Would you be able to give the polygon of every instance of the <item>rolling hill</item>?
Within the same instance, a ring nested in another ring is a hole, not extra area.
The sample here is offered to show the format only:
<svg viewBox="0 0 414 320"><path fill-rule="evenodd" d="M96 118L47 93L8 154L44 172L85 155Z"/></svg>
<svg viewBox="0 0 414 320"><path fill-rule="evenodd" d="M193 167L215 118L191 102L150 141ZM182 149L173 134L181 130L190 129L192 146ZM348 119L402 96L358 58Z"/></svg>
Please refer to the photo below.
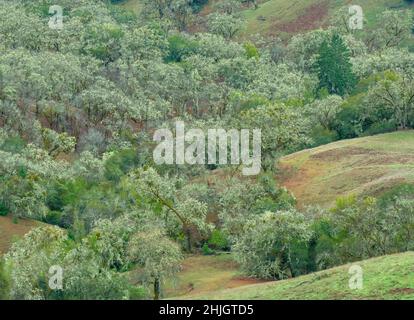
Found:
<svg viewBox="0 0 414 320"><path fill-rule="evenodd" d="M208 294L188 295L181 298L188 299L239 300L297 300L301 299L310 300L351 300L356 299L360 300L383 299L414 299L414 257L414 252L407 252L407 253L385 256L362 261L307 275L292 279L282 281L246 286L239 288L222 290ZM349 284L350 277L349 268L353 265L357 265L361 267L363 271L363 289L350 289Z"/></svg>
<svg viewBox="0 0 414 320"><path fill-rule="evenodd" d="M279 180L298 198L299 208L308 205L319 205L327 207L333 205L338 197L349 195L364 195L377 196L395 186L405 183L414 183L414 131L405 131L341 141L292 154L283 158L280 163L280 173Z"/></svg>
<svg viewBox="0 0 414 320"><path fill-rule="evenodd" d="M270 36L278 36L282 37L289 35L319 28L325 26L337 8L347 5L360 5L364 11L364 16L368 27L374 26L377 22L377 14L387 9L408 8L410 5L403 0L296 0L259 0L259 7L256 9L252 6L243 5L241 14L245 22L244 27L240 34L242 38L258 35L263 37ZM119 5L138 13L141 11L143 6L143 0L126 0ZM205 16L214 11L214 3L219 0L210 0L198 15ZM194 29L199 30L201 25Z"/></svg>
<svg viewBox="0 0 414 320"><path fill-rule="evenodd" d="M249 34L260 33L262 36L267 35L279 35L285 33L297 33L318 28L324 26L332 16L334 11L342 6L355 4L361 6L363 9L367 25L370 26L377 24L377 14L388 8L396 8L408 6L404 1L398 0L360 0L356 1L344 0L269 0L262 3L257 10L250 8L243 11L243 15L246 20L246 27L242 34Z"/></svg>

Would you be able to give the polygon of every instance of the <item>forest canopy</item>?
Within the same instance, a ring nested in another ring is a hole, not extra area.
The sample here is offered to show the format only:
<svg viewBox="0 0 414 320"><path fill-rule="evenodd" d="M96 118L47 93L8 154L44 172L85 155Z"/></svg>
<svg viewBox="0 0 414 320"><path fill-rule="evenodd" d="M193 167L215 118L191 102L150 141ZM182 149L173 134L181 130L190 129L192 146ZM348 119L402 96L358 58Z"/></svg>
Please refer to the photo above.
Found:
<svg viewBox="0 0 414 320"><path fill-rule="evenodd" d="M399 192L392 200L372 197L339 199L334 209L309 208L308 212L299 212L295 196L274 179L279 158L290 153L340 140L414 128L414 80L413 9L403 0L401 8L388 8L378 13L377 24L362 30L350 29L347 24L348 6L337 10L325 27L286 35L282 38L246 36L243 9L256 10L262 5L261 1L158 0L140 1L140 12L121 6L124 1L86 0L0 0L0 215L12 217L15 222L29 218L43 223L14 244L0 259L0 299L161 299L165 282L180 272L183 259L190 253L231 252L246 275L263 279L283 279L370 257L413 249L412 224L414 208L412 192ZM211 129L261 129L261 173L252 179L243 178L240 166L216 164L186 166L158 164L153 160L154 131L164 128L174 131L177 120L206 133ZM65 271L62 289L49 290L50 266L59 266ZM201 14L206 5L211 6L211 14Z"/></svg>

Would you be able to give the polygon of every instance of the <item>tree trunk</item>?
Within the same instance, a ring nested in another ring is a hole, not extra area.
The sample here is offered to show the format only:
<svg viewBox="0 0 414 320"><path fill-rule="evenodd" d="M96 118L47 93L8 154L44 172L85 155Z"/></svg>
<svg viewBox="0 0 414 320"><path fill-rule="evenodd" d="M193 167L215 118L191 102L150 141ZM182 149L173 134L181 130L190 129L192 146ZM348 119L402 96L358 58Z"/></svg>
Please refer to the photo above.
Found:
<svg viewBox="0 0 414 320"><path fill-rule="evenodd" d="M190 228L186 228L186 232L187 246L187 251L190 252L192 251L191 236L191 232Z"/></svg>
<svg viewBox="0 0 414 320"><path fill-rule="evenodd" d="M159 300L160 298L160 282L159 278L156 278L154 281L154 300Z"/></svg>

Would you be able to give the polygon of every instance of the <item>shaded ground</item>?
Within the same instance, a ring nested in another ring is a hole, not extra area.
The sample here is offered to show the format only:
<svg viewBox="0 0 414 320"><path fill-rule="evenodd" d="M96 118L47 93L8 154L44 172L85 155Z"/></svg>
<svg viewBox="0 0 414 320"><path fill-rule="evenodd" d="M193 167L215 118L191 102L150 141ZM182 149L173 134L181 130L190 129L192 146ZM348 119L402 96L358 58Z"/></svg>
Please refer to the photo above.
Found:
<svg viewBox="0 0 414 320"><path fill-rule="evenodd" d="M407 253L392 255L366 260L311 274L292 279L277 282L273 282L248 286L241 288L223 290L209 294L193 295L185 297L189 299L248 300L254 300L258 299L269 300L297 300L301 299L314 300L335 300L339 299L346 300L363 300L386 299L410 300L414 299L414 258L414 252L407 252ZM350 277L349 268L353 265L358 265L362 268L363 274L363 289L350 289L349 284Z"/></svg>

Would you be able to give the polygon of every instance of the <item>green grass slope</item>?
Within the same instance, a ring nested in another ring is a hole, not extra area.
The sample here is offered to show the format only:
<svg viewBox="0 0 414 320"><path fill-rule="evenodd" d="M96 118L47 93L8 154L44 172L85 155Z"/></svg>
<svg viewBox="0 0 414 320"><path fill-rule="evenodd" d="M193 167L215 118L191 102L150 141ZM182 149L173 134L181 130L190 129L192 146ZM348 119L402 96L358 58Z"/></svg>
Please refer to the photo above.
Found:
<svg viewBox="0 0 414 320"><path fill-rule="evenodd" d="M408 252L406 253L386 256L346 265L324 271L311 274L288 280L252 285L234 289L223 290L207 294L195 295L188 295L183 298L188 299L197 299L204 300L208 299L219 300L299 300L344 300L363 299L367 300L376 299L396 299L400 300L409 299L414 299L414 252ZM349 269L353 265L359 265L363 271L363 289L349 289L349 282L350 278Z"/></svg>
<svg viewBox="0 0 414 320"><path fill-rule="evenodd" d="M307 205L316 204L327 207L333 205L339 196L355 195L378 196L396 186L406 183L414 183L414 131L411 130L341 141L292 154L283 158L280 163L280 171L279 180L297 197L300 207Z"/></svg>

